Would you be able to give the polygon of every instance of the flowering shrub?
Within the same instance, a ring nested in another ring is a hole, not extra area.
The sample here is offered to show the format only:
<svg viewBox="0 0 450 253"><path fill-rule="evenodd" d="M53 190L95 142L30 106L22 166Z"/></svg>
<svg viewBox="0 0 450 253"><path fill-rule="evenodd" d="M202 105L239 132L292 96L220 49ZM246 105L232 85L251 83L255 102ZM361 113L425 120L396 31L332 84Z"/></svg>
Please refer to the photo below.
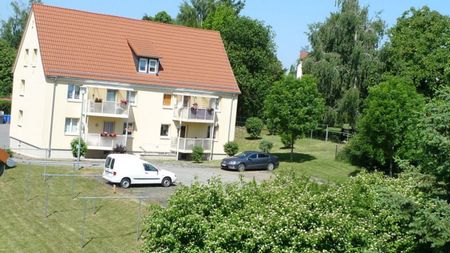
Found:
<svg viewBox="0 0 450 253"><path fill-rule="evenodd" d="M167 209L154 205L150 206L150 214L145 220L144 242L142 248L142 252L409 252L442 251L449 246L450 236L450 209L448 204L444 201L433 198L418 189L419 180L411 176L402 176L398 178L387 178L380 174L363 174L340 185L318 184L307 179L297 177L293 174L278 176L275 180L258 184L254 182L245 183L223 184L218 180L212 180L207 186L195 182L191 187L183 186L171 197Z"/></svg>

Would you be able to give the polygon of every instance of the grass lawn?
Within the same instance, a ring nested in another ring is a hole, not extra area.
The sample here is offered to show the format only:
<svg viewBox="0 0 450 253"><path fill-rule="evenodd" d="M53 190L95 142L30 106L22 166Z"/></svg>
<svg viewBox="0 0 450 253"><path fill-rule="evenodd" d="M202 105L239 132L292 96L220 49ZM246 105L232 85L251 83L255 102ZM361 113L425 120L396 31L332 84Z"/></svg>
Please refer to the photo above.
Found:
<svg viewBox="0 0 450 253"><path fill-rule="evenodd" d="M349 175L353 175L360 170L356 167L344 162L335 160L336 145L339 151L343 148L343 144L339 144L308 138L304 138L296 141L295 145L293 162L290 159L290 149L284 149L280 137L275 135L268 135L267 132L263 132L262 138L271 141L274 145L271 153L279 157L280 161L280 166L279 170L292 170L296 173L303 174L307 176L334 182L341 182L347 179ZM239 145L240 151L251 150L259 150L258 147L261 139L253 140L249 139L244 127L237 127L235 140Z"/></svg>
<svg viewBox="0 0 450 253"><path fill-rule="evenodd" d="M134 252L138 252L140 246L136 238L137 202L132 200L98 200L96 204L92 202L86 202L87 209L85 237L85 247L80 250L80 234L83 218L83 201L72 196L72 178L49 178L49 188L48 217L45 219L45 199L47 186L41 175L44 171L44 167L24 165L20 165L15 168L6 171L0 179L0 252ZM113 195L111 186L89 178L77 178L74 189L78 196L109 196ZM47 173L72 173L71 169L65 168L48 167ZM80 173L100 174L99 170L85 170ZM141 205L142 215L145 215L145 206ZM25 192L29 192L27 197Z"/></svg>

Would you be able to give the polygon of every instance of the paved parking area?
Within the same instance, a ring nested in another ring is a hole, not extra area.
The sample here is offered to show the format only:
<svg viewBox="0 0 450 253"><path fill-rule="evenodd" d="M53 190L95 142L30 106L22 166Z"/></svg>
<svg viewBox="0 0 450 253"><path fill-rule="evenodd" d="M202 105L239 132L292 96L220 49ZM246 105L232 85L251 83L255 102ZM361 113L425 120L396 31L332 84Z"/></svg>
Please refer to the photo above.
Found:
<svg viewBox="0 0 450 253"><path fill-rule="evenodd" d="M10 147L9 146L9 131L10 125L8 124L0 124L0 148Z"/></svg>

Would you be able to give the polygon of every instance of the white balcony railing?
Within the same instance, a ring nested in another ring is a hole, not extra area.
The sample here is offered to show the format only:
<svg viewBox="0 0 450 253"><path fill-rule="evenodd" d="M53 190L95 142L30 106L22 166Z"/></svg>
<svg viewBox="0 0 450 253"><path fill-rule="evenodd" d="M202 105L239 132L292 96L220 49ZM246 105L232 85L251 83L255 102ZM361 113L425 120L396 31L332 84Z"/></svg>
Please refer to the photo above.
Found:
<svg viewBox="0 0 450 253"><path fill-rule="evenodd" d="M197 121L195 120L204 121L213 121L214 119L214 109L210 108L200 108L188 107L185 107L181 108L175 108L174 111L174 117L175 119L188 120L192 120Z"/></svg>
<svg viewBox="0 0 450 253"><path fill-rule="evenodd" d="M97 133L87 133L85 139L87 146L91 148L112 149L117 145L121 145L126 146L126 144L127 136L123 135L118 135L114 137L108 136L101 136L101 134Z"/></svg>
<svg viewBox="0 0 450 253"><path fill-rule="evenodd" d="M180 138L178 143L178 138L172 138L171 143L171 149L176 151L177 147L177 142L178 144L178 150L181 151L192 151L192 150L195 146L199 146L203 148L205 152L206 151L211 151L211 143L212 139L208 138Z"/></svg>
<svg viewBox="0 0 450 253"><path fill-rule="evenodd" d="M104 102L97 102L90 100L88 102L87 113L96 114L106 114L127 117L129 113L129 108L128 104L123 103L119 102L112 102L108 101Z"/></svg>

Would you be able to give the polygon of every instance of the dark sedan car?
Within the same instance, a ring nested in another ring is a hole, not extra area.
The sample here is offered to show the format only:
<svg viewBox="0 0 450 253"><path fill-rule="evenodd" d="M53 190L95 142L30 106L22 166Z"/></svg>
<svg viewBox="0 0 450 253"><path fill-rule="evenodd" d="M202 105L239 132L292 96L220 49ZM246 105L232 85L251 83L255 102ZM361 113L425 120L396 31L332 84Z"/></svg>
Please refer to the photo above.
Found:
<svg viewBox="0 0 450 253"><path fill-rule="evenodd" d="M221 163L221 169L230 169L235 170L244 171L248 169L263 169L272 170L279 165L278 157L266 153L250 151L246 151L232 157L223 159Z"/></svg>

